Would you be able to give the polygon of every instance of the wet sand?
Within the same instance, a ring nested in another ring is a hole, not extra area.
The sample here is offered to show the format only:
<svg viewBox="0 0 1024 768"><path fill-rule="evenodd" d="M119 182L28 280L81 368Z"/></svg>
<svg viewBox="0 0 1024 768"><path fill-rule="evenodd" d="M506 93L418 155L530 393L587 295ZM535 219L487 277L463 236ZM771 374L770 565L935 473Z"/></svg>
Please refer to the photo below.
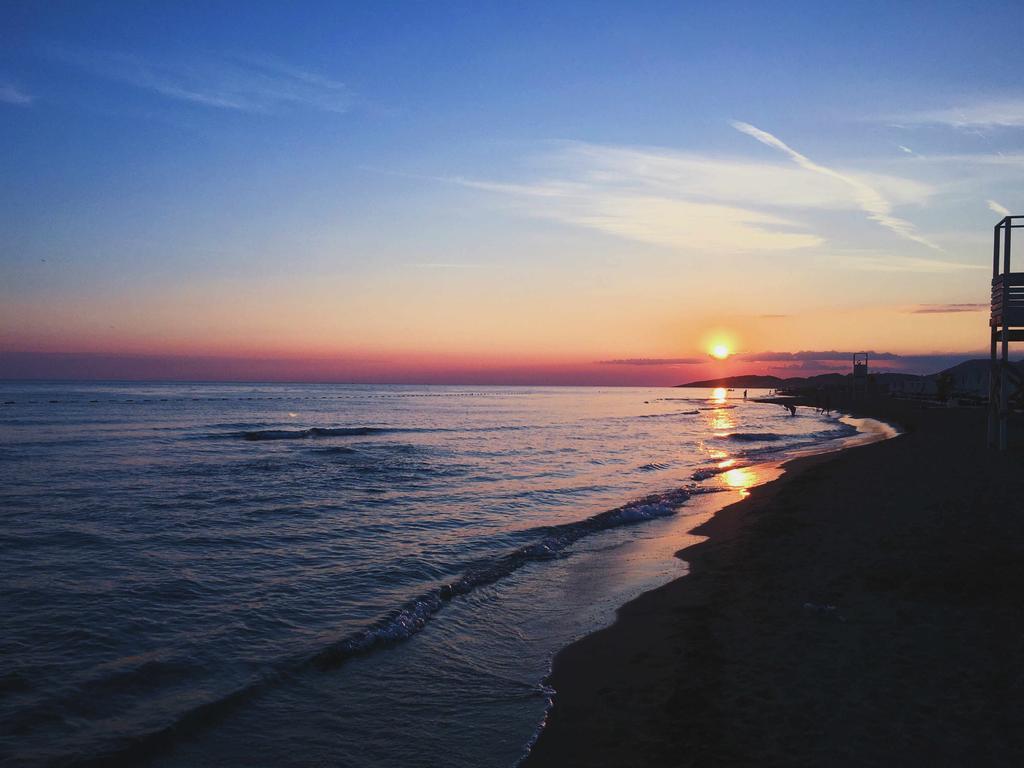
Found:
<svg viewBox="0 0 1024 768"><path fill-rule="evenodd" d="M693 532L711 537L680 552L691 573L620 608L616 623L569 646L557 656L550 681L557 694L547 723L526 762L526 766L857 765L1024 765L1024 452L1018 449L1002 454L986 449L984 409L933 409L917 403L879 398L844 410L898 424L906 433L888 441L791 461L780 479L754 489L749 498L725 508Z"/></svg>

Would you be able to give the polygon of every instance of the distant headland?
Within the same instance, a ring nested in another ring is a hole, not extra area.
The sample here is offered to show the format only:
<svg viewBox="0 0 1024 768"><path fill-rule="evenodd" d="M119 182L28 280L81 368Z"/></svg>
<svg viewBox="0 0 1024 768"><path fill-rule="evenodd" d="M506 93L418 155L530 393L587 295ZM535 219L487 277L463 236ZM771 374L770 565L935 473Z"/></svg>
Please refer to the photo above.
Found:
<svg viewBox="0 0 1024 768"><path fill-rule="evenodd" d="M923 375L881 371L870 375L872 387L879 392L928 396L945 390L954 395L981 397L987 392L990 360L984 359L973 359L933 374ZM675 385L681 388L711 388L720 387L800 391L848 387L852 374L828 373L805 377L785 377L750 374L716 378ZM1018 361L1015 365L1024 373L1024 361Z"/></svg>

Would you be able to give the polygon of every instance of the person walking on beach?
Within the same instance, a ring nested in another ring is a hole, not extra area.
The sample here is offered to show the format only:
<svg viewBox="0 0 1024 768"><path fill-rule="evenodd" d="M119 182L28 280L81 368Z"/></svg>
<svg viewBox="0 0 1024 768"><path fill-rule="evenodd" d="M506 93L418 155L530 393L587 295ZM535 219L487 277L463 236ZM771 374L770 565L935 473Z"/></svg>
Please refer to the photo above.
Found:
<svg viewBox="0 0 1024 768"><path fill-rule="evenodd" d="M743 393L743 399L746 400L747 400L747 392L749 392L745 389Z"/></svg>

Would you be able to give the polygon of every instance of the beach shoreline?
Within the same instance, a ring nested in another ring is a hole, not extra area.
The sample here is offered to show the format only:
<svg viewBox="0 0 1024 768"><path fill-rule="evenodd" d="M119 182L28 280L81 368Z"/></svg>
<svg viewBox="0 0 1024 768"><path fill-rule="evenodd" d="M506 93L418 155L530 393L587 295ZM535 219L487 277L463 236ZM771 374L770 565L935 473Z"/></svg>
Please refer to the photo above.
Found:
<svg viewBox="0 0 1024 768"><path fill-rule="evenodd" d="M555 692L553 705L524 765L893 764L924 760L999 763L1024 757L1019 729L1024 689L1019 660L1024 617L1012 598L1024 581L1024 530L1011 511L1024 486L1019 454L997 455L984 450L984 410L925 408L921 403L875 398L837 406L855 418L872 418L901 426L902 437L786 460L780 477L752 489L746 499L724 506L690 533L709 537L676 553L689 564L687 574L620 607L615 623L566 647L555 658L549 684Z"/></svg>

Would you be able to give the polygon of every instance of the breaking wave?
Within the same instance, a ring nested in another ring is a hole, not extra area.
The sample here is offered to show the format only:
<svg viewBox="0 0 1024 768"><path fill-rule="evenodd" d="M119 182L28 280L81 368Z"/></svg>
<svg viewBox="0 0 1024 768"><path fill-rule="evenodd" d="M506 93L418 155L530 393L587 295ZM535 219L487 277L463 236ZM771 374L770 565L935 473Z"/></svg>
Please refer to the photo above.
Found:
<svg viewBox="0 0 1024 768"><path fill-rule="evenodd" d="M751 465L747 463L733 463L726 466L718 466L718 465L701 468L692 472L691 479L694 481L702 481L708 479L735 469L740 469Z"/></svg>
<svg viewBox="0 0 1024 768"><path fill-rule="evenodd" d="M305 670L327 670L335 668L351 659L406 640L422 630L449 601L508 576L527 564L557 557L569 546L589 534L672 515L693 495L718 491L691 486L646 496L621 506L576 522L540 527L531 530L539 539L498 557L469 563L459 579L430 589L365 629L342 639L309 657L277 668L221 697L202 704L180 715L174 722L163 728L135 738L116 751L83 759L74 765L129 765L149 759L168 748L180 738L203 728L205 724L222 716L270 686L286 681Z"/></svg>
<svg viewBox="0 0 1024 768"><path fill-rule="evenodd" d="M333 666L361 653L408 638L423 628L436 612L454 597L467 594L479 587L491 584L509 575L528 563L552 558L580 539L590 534L674 514L694 494L712 492L716 490L688 487L643 497L616 508L580 521L534 529L542 538L495 559L479 561L468 566L460 578L424 593L384 619L363 631L321 651L312 661L319 666Z"/></svg>
<svg viewBox="0 0 1024 768"><path fill-rule="evenodd" d="M786 439L786 435L768 432L762 433L752 433L739 432L727 434L727 438L734 441L741 442L773 442Z"/></svg>

